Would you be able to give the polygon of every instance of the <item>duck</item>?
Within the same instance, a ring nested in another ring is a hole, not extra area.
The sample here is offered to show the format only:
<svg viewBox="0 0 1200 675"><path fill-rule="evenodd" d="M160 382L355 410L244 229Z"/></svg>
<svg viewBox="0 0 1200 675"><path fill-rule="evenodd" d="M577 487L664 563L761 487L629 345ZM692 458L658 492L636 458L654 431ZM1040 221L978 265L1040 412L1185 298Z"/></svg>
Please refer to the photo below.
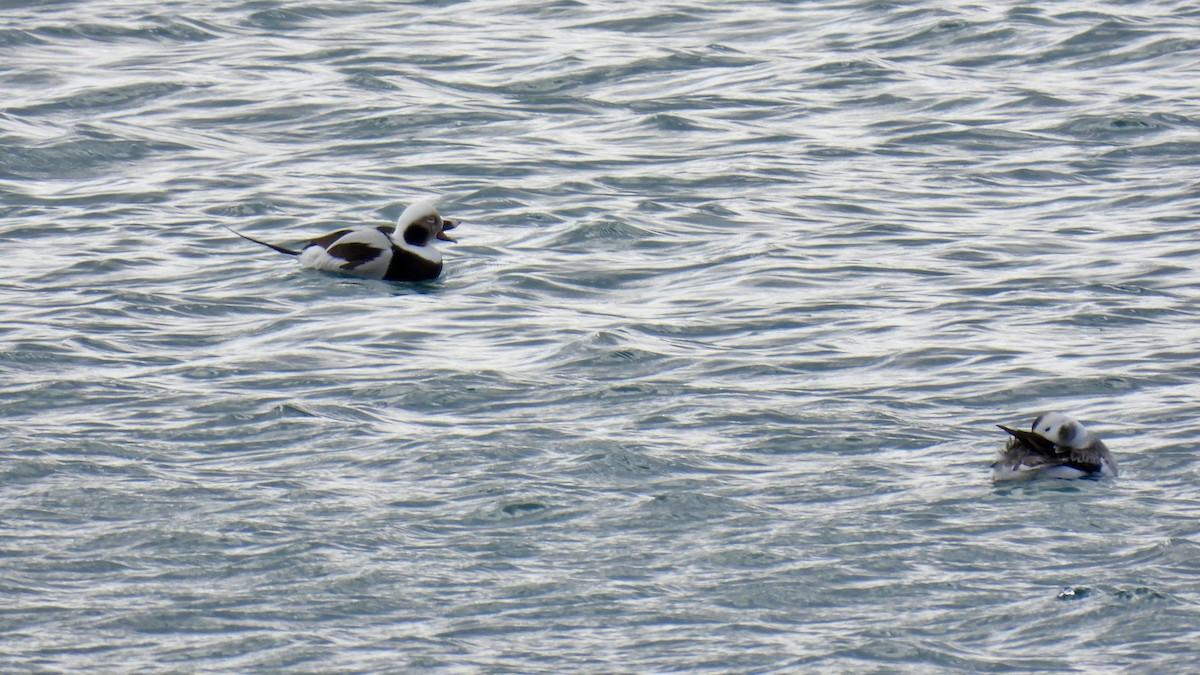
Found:
<svg viewBox="0 0 1200 675"><path fill-rule="evenodd" d="M341 229L310 240L297 250L257 239L228 228L232 232L242 238L284 254L297 257L302 267L370 279L405 282L436 280L443 268L441 253L434 244L435 240L457 242L445 232L455 228L460 222L441 217L433 200L422 200L410 204L401 214L394 225L383 225L372 228Z"/></svg>
<svg viewBox="0 0 1200 675"><path fill-rule="evenodd" d="M1009 434L1005 448L1000 452L997 461L992 465L994 482L1035 479L1040 478L1065 479L1112 477L1118 476L1117 462L1103 442L1080 422L1061 412L1048 412L1037 417L1032 423L1030 432L1001 425L996 425Z"/></svg>

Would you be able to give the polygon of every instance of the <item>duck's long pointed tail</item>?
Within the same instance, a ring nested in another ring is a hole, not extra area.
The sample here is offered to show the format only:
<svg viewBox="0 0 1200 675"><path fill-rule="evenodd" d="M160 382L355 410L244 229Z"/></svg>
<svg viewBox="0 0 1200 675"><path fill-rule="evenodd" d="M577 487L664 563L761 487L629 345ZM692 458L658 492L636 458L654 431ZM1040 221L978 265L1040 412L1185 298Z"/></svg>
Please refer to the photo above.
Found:
<svg viewBox="0 0 1200 675"><path fill-rule="evenodd" d="M255 243L269 248L281 253L294 256L300 255L300 251L293 250L253 238L241 233L226 226L227 229L242 238Z"/></svg>

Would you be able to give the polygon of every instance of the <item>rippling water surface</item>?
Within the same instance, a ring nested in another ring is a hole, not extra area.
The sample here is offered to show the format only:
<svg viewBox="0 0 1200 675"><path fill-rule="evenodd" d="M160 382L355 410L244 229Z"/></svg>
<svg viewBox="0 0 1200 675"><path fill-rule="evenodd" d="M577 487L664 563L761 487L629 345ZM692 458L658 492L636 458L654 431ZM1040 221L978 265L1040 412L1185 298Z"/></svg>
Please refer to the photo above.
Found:
<svg viewBox="0 0 1200 675"><path fill-rule="evenodd" d="M7 672L281 672L870 672L1081 671L1186 672L1200 659L1200 558L1198 285L1200 11L1188 2L737 2L166 2L5 2L0 44L0 232L5 272L0 289L0 399L5 433L0 465L0 667ZM379 225L431 194L462 224L439 281L409 286L321 275L233 236L225 226L288 245L343 225ZM1119 480L994 488L987 468L1003 437L994 424L1024 425L1042 410L1069 410L1101 433L1122 464Z"/></svg>

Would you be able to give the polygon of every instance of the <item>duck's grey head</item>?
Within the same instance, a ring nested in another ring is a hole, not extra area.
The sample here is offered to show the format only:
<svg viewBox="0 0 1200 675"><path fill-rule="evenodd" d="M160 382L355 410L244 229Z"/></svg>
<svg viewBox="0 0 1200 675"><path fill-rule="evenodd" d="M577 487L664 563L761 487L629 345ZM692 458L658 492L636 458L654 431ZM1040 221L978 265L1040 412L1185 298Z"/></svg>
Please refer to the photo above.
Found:
<svg viewBox="0 0 1200 675"><path fill-rule="evenodd" d="M1084 448L1092 443L1093 437L1090 431L1080 423L1067 415L1057 412L1049 412L1037 417L1032 424L1032 432L1058 445L1073 448Z"/></svg>
<svg viewBox="0 0 1200 675"><path fill-rule="evenodd" d="M446 230L453 229L458 223L452 220L443 218L438 212L434 200L421 200L410 205L402 212L397 221L395 233L407 243L414 246L427 246L433 238L453 242L453 238L445 234Z"/></svg>

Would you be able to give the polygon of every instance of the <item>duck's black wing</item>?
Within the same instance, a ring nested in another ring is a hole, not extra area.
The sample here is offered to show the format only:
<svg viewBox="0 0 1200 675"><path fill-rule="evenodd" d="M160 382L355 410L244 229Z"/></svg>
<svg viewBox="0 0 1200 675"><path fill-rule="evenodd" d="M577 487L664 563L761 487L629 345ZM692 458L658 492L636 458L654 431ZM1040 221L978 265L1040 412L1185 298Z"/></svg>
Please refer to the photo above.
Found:
<svg viewBox="0 0 1200 675"><path fill-rule="evenodd" d="M1030 431L1020 430L1007 427L1003 425L996 425L1019 441L1027 448L1029 452L1049 458L1060 458L1060 454L1058 446L1046 439Z"/></svg>
<svg viewBox="0 0 1200 675"><path fill-rule="evenodd" d="M327 250L343 237L353 231L349 229L341 229L311 240L306 243L305 247L316 245Z"/></svg>
<svg viewBox="0 0 1200 675"><path fill-rule="evenodd" d="M349 242L335 244L327 249L329 255L346 261L340 266L345 270L354 270L360 266L371 262L377 259L383 254L384 250L370 244L362 242Z"/></svg>

